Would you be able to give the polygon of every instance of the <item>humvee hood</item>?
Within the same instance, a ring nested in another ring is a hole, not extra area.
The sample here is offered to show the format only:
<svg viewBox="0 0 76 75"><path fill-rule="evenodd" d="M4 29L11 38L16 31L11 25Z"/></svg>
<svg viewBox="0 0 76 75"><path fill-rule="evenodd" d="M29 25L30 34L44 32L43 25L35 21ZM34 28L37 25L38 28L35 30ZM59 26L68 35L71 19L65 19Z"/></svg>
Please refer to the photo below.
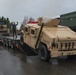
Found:
<svg viewBox="0 0 76 75"><path fill-rule="evenodd" d="M52 28L48 29L44 32L51 38L58 38L59 41L68 40L76 40L76 36L75 32L71 31L72 30L60 29L50 29Z"/></svg>

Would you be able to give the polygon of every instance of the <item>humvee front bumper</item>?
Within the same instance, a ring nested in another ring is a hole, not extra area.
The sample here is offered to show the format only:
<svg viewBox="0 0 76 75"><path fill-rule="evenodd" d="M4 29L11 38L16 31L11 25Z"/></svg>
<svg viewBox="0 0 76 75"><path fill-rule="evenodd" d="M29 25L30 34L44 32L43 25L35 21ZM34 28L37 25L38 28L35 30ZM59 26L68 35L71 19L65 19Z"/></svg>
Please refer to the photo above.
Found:
<svg viewBox="0 0 76 75"><path fill-rule="evenodd" d="M71 50L73 51L51 51L50 56L53 57L63 56L72 55L76 55L76 50Z"/></svg>

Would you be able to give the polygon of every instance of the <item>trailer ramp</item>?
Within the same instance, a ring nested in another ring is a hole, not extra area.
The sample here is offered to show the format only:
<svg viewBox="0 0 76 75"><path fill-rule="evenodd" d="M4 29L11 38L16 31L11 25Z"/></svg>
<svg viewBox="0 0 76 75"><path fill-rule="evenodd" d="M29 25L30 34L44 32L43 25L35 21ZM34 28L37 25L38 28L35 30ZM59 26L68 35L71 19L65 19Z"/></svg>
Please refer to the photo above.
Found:
<svg viewBox="0 0 76 75"><path fill-rule="evenodd" d="M19 44L19 49L28 56L33 56L37 55L37 53L34 49L30 48L27 44L23 43L22 45L20 41L17 41L18 46Z"/></svg>

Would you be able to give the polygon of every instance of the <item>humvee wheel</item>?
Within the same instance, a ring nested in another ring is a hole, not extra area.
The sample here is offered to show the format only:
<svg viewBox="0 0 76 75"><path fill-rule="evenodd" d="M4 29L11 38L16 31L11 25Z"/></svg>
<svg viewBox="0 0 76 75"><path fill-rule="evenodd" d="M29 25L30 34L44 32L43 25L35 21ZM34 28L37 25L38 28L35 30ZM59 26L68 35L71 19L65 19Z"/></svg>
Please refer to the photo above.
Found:
<svg viewBox="0 0 76 75"><path fill-rule="evenodd" d="M41 60L45 61L49 61L50 59L50 53L47 49L45 45L41 45L39 48L39 56Z"/></svg>

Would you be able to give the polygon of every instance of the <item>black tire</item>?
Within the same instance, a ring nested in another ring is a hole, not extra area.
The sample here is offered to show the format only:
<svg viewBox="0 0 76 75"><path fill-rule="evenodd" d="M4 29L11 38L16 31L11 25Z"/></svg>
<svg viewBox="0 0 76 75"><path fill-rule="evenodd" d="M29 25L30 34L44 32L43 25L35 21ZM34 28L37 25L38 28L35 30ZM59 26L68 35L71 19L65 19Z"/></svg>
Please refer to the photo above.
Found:
<svg viewBox="0 0 76 75"><path fill-rule="evenodd" d="M3 38L3 45L6 49L6 40L7 39Z"/></svg>
<svg viewBox="0 0 76 75"><path fill-rule="evenodd" d="M50 59L50 53L45 45L41 45L39 48L39 56L41 60L45 61L49 61Z"/></svg>
<svg viewBox="0 0 76 75"><path fill-rule="evenodd" d="M3 39L3 45L6 46L6 41L7 40Z"/></svg>
<svg viewBox="0 0 76 75"><path fill-rule="evenodd" d="M13 42L11 45L12 50L14 47Z"/></svg>
<svg viewBox="0 0 76 75"><path fill-rule="evenodd" d="M6 41L6 47L10 46L9 45L8 41Z"/></svg>
<svg viewBox="0 0 76 75"><path fill-rule="evenodd" d="M12 40L11 41L11 46L10 44L11 49L14 49L14 44Z"/></svg>
<svg viewBox="0 0 76 75"><path fill-rule="evenodd" d="M5 47L5 43L6 44L4 40L2 41L4 42L2 42Z"/></svg>

